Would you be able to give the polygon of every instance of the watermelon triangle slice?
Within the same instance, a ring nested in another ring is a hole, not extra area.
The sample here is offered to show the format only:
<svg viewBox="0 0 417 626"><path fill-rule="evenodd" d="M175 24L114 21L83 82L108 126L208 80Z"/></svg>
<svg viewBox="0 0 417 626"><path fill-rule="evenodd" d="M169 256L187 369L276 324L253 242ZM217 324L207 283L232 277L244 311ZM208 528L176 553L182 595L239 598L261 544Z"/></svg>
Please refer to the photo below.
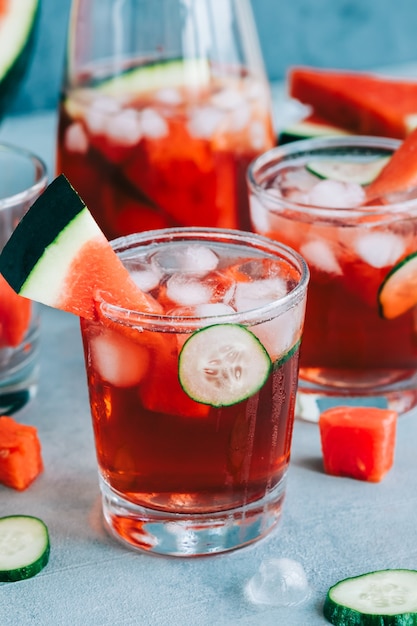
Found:
<svg viewBox="0 0 417 626"><path fill-rule="evenodd" d="M293 67L288 73L288 87L289 95L312 107L315 113L331 123L355 133L400 138L404 138L417 124L417 81L396 80L367 73L320 69L308 67Z"/></svg>
<svg viewBox="0 0 417 626"><path fill-rule="evenodd" d="M387 163L375 179L366 187L366 194L368 202L386 195L401 192L407 192L417 187L417 129L415 129L401 144L393 154Z"/></svg>
<svg viewBox="0 0 417 626"><path fill-rule="evenodd" d="M159 314L160 306L152 297L139 290L82 200L64 175L60 175L47 188L25 215L6 244L0 256L0 272L15 292L30 299L87 319L97 319L96 302L104 291L106 302L142 312Z"/></svg>

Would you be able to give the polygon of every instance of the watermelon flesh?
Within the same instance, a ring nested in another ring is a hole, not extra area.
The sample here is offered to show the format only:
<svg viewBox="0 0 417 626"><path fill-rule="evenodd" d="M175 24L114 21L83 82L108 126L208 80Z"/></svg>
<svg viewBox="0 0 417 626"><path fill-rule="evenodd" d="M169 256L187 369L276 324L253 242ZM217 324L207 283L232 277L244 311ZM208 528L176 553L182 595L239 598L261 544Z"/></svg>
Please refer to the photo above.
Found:
<svg viewBox="0 0 417 626"><path fill-rule="evenodd" d="M415 129L402 143L392 156L385 166L371 184L366 189L366 194L368 201L395 193L406 192L417 187L417 129Z"/></svg>
<svg viewBox="0 0 417 626"><path fill-rule="evenodd" d="M331 475L346 477L373 482L379 482L392 467L394 460L395 441L396 437L397 412L392 410L369 407L340 406L328 409L320 415L319 424L323 460L325 472Z"/></svg>
<svg viewBox="0 0 417 626"><path fill-rule="evenodd" d="M148 313L160 313L160 307L154 299L139 289L103 234L89 211L65 177L61 175L51 183L27 212L13 232L0 255L0 272L15 292L30 299L87 319L96 319L101 298L112 304L125 308Z"/></svg>
<svg viewBox="0 0 417 626"><path fill-rule="evenodd" d="M31 314L31 301L16 294L0 274L0 348L9 347L16 347L22 342L30 324Z"/></svg>
<svg viewBox="0 0 417 626"><path fill-rule="evenodd" d="M367 73L326 70L308 67L293 67L288 73L289 95L312 107L314 113L330 123L334 124L354 133L389 137L403 139L417 124L417 82L391 79Z"/></svg>
<svg viewBox="0 0 417 626"><path fill-rule="evenodd" d="M0 483L20 491L25 490L43 470L43 462L41 452L41 447L36 428L32 426L19 423L12 418L7 416L2 416L0 419Z"/></svg>

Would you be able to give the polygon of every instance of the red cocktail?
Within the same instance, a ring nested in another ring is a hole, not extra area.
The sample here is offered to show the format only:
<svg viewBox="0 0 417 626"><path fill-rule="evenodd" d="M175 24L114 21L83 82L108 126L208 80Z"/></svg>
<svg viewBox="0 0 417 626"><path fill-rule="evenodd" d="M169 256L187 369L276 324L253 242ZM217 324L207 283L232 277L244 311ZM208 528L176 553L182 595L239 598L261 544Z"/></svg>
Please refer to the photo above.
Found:
<svg viewBox="0 0 417 626"><path fill-rule="evenodd" d="M85 76L77 87L67 90L61 103L58 137L57 171L65 173L84 199L108 238L155 228L178 226L207 226L249 229L249 215L245 175L248 164L256 156L274 145L269 95L265 80L248 74L244 69L229 69L214 67L205 60L159 62L126 69L124 75L108 80L100 80L93 76Z"/></svg>
<svg viewBox="0 0 417 626"><path fill-rule="evenodd" d="M312 408L312 400L320 397L349 396L366 396L402 411L408 410L416 401L417 357L416 308L400 305L405 282L410 280L409 269L417 250L417 201L415 192L387 197L380 204L367 202L366 187L399 144L395 141L375 138L354 137L300 142L271 151L256 161L250 171L252 224L255 231L286 243L303 255L310 267L311 277L300 366L300 392L312 394L308 406Z"/></svg>
<svg viewBox="0 0 417 626"><path fill-rule="evenodd" d="M274 526L280 515L290 451L298 370L298 354L303 322L307 271L302 259L286 248L249 234L212 230L162 230L115 241L115 248L140 287L155 299L154 315L121 310L101 302L101 322L81 320L91 405L106 520L113 532L135 546L167 554L196 554L228 550L256 539Z"/></svg>

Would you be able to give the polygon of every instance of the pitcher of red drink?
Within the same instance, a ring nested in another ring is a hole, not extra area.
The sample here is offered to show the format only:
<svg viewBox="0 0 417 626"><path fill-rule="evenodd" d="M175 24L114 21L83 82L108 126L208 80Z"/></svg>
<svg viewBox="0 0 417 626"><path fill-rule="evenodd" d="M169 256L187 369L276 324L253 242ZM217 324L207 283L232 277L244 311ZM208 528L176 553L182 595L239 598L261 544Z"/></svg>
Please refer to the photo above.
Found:
<svg viewBox="0 0 417 626"><path fill-rule="evenodd" d="M178 226L205 226L249 229L248 205L245 176L247 166L253 158L272 146L274 141L269 90L249 0L131 0L121 3L116 0L78 0L73 3L69 25L67 61L59 112L59 124L57 144L57 171L66 175L86 202L108 238L156 228Z"/></svg>

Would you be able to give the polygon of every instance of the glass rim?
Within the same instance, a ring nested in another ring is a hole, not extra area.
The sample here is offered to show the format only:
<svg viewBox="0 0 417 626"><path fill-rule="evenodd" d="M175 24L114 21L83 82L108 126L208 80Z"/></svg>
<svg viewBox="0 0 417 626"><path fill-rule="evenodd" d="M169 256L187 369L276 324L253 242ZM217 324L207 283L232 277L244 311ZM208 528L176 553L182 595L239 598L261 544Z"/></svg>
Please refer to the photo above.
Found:
<svg viewBox="0 0 417 626"><path fill-rule="evenodd" d="M35 176L35 182L22 191L8 196L4 198L0 197L0 211L23 203L29 200L33 197L37 197L41 193L48 183L48 176L46 164L43 159L33 152L31 150L5 142L0 142L0 153L9 152L32 162L34 166Z"/></svg>
<svg viewBox="0 0 417 626"><path fill-rule="evenodd" d="M98 304L105 317L113 321L131 325L146 325L146 330L153 329L157 330L168 329L173 332L183 332L195 330L202 327L217 324L232 324L253 325L261 323L281 315L290 309L298 305L305 296L309 279L309 269L304 257L288 246L253 232L219 228L189 227L177 227L146 231L114 239L110 243L115 251L119 256L124 252L147 246L155 246L160 242L181 241L212 241L214 237L217 243L236 243L254 249L252 242L256 243L255 249L279 256L298 270L300 274L297 285L289 292L280 298L269 303L249 310L224 314L207 316L177 316L134 311L106 302L104 292L99 297Z"/></svg>
<svg viewBox="0 0 417 626"><path fill-rule="evenodd" d="M274 147L255 158L249 165L246 176L249 190L259 198L266 198L269 206L264 208L269 212L273 212L275 208L286 208L308 216L327 217L349 221L353 218L375 216L379 215L386 220L396 219L399 213L406 213L405 217L409 217L410 212L417 211L417 197L389 204L372 203L364 207L329 207L313 206L292 201L269 193L262 185L260 181L260 173L264 170L262 181L268 179L274 172L273 167L279 163L296 156L311 155L316 151L323 151L327 148L331 149L340 148L379 149L393 152L401 145L401 140L392 138L366 135L342 135L344 136L318 137L299 140Z"/></svg>

